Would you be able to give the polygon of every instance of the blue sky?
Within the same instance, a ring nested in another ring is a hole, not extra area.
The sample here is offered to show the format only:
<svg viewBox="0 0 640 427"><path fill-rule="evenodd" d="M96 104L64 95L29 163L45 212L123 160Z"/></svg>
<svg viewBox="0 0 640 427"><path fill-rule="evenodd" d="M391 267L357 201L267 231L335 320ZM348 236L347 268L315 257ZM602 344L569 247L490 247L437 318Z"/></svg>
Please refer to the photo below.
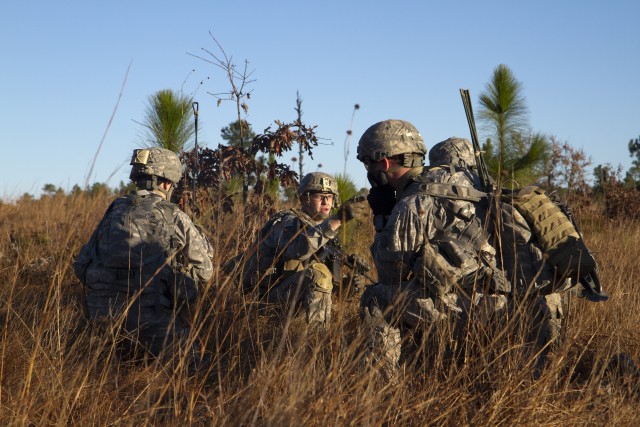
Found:
<svg viewBox="0 0 640 427"><path fill-rule="evenodd" d="M0 197L11 200L26 192L37 195L46 182L69 190L74 184L83 185L90 165L113 112L129 65L130 69L113 122L109 128L89 183L107 181L112 187L128 178L130 152L140 145L144 110L148 96L163 88L193 93L200 106L200 143L215 148L220 141L220 129L234 119L234 106L227 102L218 107L209 92L223 92L229 88L222 71L190 55L217 49L208 33L212 33L239 65L248 60L255 80L247 119L258 133L277 120L293 121L296 91L303 97L304 122L315 125L323 143L305 163L305 171L341 172L345 167L344 143L354 104L362 106L355 116L346 169L359 186L366 185L365 172L355 157L357 141L366 128L377 121L392 118L410 120L421 132L428 147L452 135L469 137L458 88L469 88L477 111L477 98L497 64L506 63L524 85L531 129L556 136L591 155L594 165L608 162L629 167L628 140L640 136L640 2L632 1L412 1L203 1L7 1L0 2L0 98L0 133L2 182ZM487 135L480 129L481 141Z"/></svg>

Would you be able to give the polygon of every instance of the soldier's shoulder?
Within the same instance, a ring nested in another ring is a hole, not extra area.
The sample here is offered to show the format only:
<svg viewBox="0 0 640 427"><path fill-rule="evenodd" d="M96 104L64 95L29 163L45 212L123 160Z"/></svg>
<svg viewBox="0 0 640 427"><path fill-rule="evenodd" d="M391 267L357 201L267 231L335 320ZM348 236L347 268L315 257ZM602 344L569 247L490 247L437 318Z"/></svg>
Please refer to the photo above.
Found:
<svg viewBox="0 0 640 427"><path fill-rule="evenodd" d="M416 179L412 180L402 191L398 193L398 200L404 200L410 198L414 198L419 195L423 193L422 189L422 185L426 182L416 177Z"/></svg>
<svg viewBox="0 0 640 427"><path fill-rule="evenodd" d="M263 227L269 228L276 224L284 223L295 220L297 217L295 213L292 210L288 209L286 210L282 210L275 213L265 222Z"/></svg>
<svg viewBox="0 0 640 427"><path fill-rule="evenodd" d="M302 211L295 209L286 209L277 212L270 218L273 220L281 220L279 221L298 219L296 218L304 217L305 215Z"/></svg>
<svg viewBox="0 0 640 427"><path fill-rule="evenodd" d="M193 223L191 219L188 214L181 210L178 206L173 206L175 207L169 207L167 208L168 210L173 216L175 218L181 222L191 225Z"/></svg>
<svg viewBox="0 0 640 427"><path fill-rule="evenodd" d="M112 216L116 212L120 213L125 212L130 208L131 204L130 199L126 196L121 196L112 201L112 202L109 206L105 212L105 216Z"/></svg>
<svg viewBox="0 0 640 427"><path fill-rule="evenodd" d="M420 215L424 214L433 203L432 197L419 189L419 185L415 187L412 185L409 189L410 191L405 193L401 199L397 201L394 210L399 214L412 215L410 214Z"/></svg>

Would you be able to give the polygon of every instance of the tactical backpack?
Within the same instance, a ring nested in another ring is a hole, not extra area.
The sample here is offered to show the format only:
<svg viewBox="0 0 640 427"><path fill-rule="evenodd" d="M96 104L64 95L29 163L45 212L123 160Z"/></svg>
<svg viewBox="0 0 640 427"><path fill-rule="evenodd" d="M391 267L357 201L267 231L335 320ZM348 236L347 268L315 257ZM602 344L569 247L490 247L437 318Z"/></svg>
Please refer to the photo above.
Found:
<svg viewBox="0 0 640 427"><path fill-rule="evenodd" d="M591 252L587 247L575 223L567 206L550 198L542 188L533 185L516 190L502 189L499 201L495 200L492 193L483 192L471 186L443 183L421 181L421 192L441 198L474 202L480 211L489 213L489 221L485 223L485 227L497 240L495 244L499 250L499 267L505 270L508 279L516 284L515 292L521 292L532 284L536 287L536 291L544 294L566 290L580 283L583 287L583 295L592 301L602 301L608 298L603 292L597 274L597 263Z"/></svg>
<svg viewBox="0 0 640 427"><path fill-rule="evenodd" d="M557 279L570 278L576 282L580 277L593 273L598 266L592 254L586 246L582 237L569 215L566 207L551 200L547 195L544 190L536 186L528 186L519 190L514 194L502 194L503 201L512 204L515 208L526 220L541 249L546 256L548 262L553 267Z"/></svg>
<svg viewBox="0 0 640 427"><path fill-rule="evenodd" d="M508 264L512 262L510 271L505 271L514 279L526 279L516 284L516 290L524 288L527 294L532 287L544 294L566 290L579 282L582 286L582 296L594 302L607 300L608 296L603 291L598 278L596 261L586 246L567 206L550 199L540 187L531 186L515 191L504 189L498 192L500 199L494 198L493 183L480 149L469 91L465 89L459 89L462 99L471 135L471 146L476 162L480 188L486 191L490 204L488 212L493 213L489 219L494 222L497 244L501 250L499 260ZM539 267L535 274L522 274L528 269L529 273L533 273L531 262L519 262L524 258L539 262ZM541 279L547 282L540 290ZM540 277L545 275L553 277Z"/></svg>
<svg viewBox="0 0 640 427"><path fill-rule="evenodd" d="M568 206L549 197L542 188L532 185L516 190L502 189L499 200L491 199L494 231L501 255L501 266L516 285L516 292L523 294L533 292L543 294L566 291L580 284L580 294L593 302L608 300L608 296L604 293L599 281L597 263L592 253L587 247ZM500 216L496 211L495 206L499 206Z"/></svg>
<svg viewBox="0 0 640 427"><path fill-rule="evenodd" d="M197 294L196 283L187 270L187 266L182 265L179 254L180 245L176 235L173 217L178 209L176 205L152 196L130 195L117 200L110 206L98 228L100 235L96 237L104 243L100 246L94 242L94 261L100 268L100 274L111 277L109 288L130 296L139 295L138 301L144 305L148 303L155 306L173 307L194 300ZM98 253L98 247L102 247L103 251Z"/></svg>
<svg viewBox="0 0 640 427"><path fill-rule="evenodd" d="M489 244L490 234L483 224L486 208L487 193L477 190L473 186L448 181L456 172L464 172L466 179L471 181L471 177L464 169L457 167L446 170L437 166L414 178L419 185L417 193L432 196L436 202L437 209L444 209L446 213L445 217L434 216L436 232L431 242L424 246L420 261L415 266L419 269L413 273L425 275L430 290L440 295L450 292L453 285L465 292L471 292L475 289L494 294L506 294L511 292L511 285L501 270L497 268L495 260L496 250ZM439 168L444 174L439 172L436 181L432 181L431 173Z"/></svg>

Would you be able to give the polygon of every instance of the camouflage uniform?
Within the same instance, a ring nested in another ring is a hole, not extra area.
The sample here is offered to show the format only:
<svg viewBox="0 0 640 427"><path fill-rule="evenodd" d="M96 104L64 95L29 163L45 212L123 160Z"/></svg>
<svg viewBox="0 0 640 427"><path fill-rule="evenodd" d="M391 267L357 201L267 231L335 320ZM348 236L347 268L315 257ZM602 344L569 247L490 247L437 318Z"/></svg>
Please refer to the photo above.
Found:
<svg viewBox="0 0 640 427"><path fill-rule="evenodd" d="M431 189L434 193L448 193L443 203L447 205L447 209L459 218L459 227L463 227L470 223L479 224L486 231L486 196L482 191L482 185L476 169L477 165L473 148L470 141L463 138L451 137L431 147L429 154L430 164L428 170L421 178L425 183L443 184L442 188L437 186ZM496 256L495 248L490 245L488 240L484 240L481 252L484 256L485 266L492 275L497 275L493 279L494 293L485 294L479 290L475 291L474 303L482 308L480 318L484 326L492 318L506 315L508 300L506 294L511 290L511 286L498 267L499 263Z"/></svg>
<svg viewBox="0 0 640 427"><path fill-rule="evenodd" d="M488 242L473 208L467 203L440 196L434 184L443 180L421 167L414 167L402 176L396 195L396 202L383 227L378 229L372 247L372 253L378 273L379 283L367 289L362 298L363 326L368 337L367 356L369 360L378 362L386 378L390 380L396 375L401 351L401 331L410 331L419 327L428 330L435 326L441 330L449 329L453 343L463 335L466 314L473 305L487 322L493 312L504 308L504 298L478 298L475 287L484 288L484 279L499 275L495 267L495 252ZM359 144L359 159L366 163L367 144L385 152L378 159L405 153L420 154L421 138L413 126L402 121L385 121L371 127L362 137ZM368 134L376 126L381 130L376 132L393 136L387 141L369 143ZM488 281L499 284L495 294L507 292L508 284L503 279ZM456 176L454 180L468 186L468 181ZM411 165L415 160L403 158L404 165ZM472 295L471 300L463 295Z"/></svg>
<svg viewBox="0 0 640 427"><path fill-rule="evenodd" d="M302 303L308 325L327 327L330 321L332 304L331 297L333 286L332 272L328 266L322 248L336 236L336 231L331 229L328 218L321 221L316 221L301 210L286 210L276 214L265 224L252 248L244 268L244 287L249 290L257 288L262 298L268 302L278 304ZM300 184L299 195L306 194L313 178L319 183L320 187L311 189L331 193L337 198L337 186L329 175L321 173L313 173L305 176Z"/></svg>
<svg viewBox="0 0 640 427"><path fill-rule="evenodd" d="M532 240L532 233L525 219L509 205L503 205L501 212L503 229L501 233L503 253L497 260L498 267L508 272L508 278L514 280L513 298L510 299L510 311L517 312L517 305L524 303L523 298L532 299L526 302L530 325L529 332L529 340L535 343L536 352L541 352L539 364L543 363L544 359L550 348L557 345L562 325L562 295L558 292L547 295L527 295L527 291L534 280L538 283L553 281L553 274L549 266L543 266L543 254L538 244ZM476 172L476 160L471 142L466 139L452 137L435 145L429 152L431 171L430 178L437 182L446 182L463 185L468 185L480 190L482 189L479 177ZM486 210L483 206L463 201L455 201L458 210L472 210L478 207L480 217L486 218ZM486 227L492 231L495 226L492 220ZM515 259L516 265L511 265L510 259ZM512 248L518 248L514 257ZM491 212L491 221L496 212ZM499 261L504 260L504 264Z"/></svg>
<svg viewBox="0 0 640 427"><path fill-rule="evenodd" d="M85 287L86 306L89 318L93 323L105 328L113 326L133 335L135 340L155 356L167 360L174 355L174 346L183 346L190 331L188 316L189 305L193 304L198 292L197 282L205 283L211 278L213 270L211 261L212 249L206 238L194 225L188 216L174 204L166 201L163 193L153 190L139 190L134 194L116 199L109 207L88 243L81 248L74 266L75 273ZM151 170L158 177L164 177L157 169L167 157L176 162L178 156L161 149L152 149L145 155L150 158L146 172ZM202 362L197 354L199 349L192 347L189 363L191 369L196 369ZM142 175L152 181L151 176ZM134 178L141 178L131 172Z"/></svg>

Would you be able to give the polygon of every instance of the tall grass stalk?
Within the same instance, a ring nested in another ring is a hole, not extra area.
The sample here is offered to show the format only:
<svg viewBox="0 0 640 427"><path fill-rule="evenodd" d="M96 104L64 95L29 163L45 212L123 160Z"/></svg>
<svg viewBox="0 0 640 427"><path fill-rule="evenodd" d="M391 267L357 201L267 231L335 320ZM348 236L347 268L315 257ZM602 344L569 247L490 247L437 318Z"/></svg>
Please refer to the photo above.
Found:
<svg viewBox="0 0 640 427"><path fill-rule="evenodd" d="M591 212L580 218L589 247L593 248L601 266L601 277L612 299L606 303L593 304L571 297L565 311L564 340L539 379L531 377L535 356L528 346L518 316L500 324L474 325L462 350L466 360L454 364L446 354L442 334L430 339L406 338L403 344L410 356L403 358L399 383L387 386L362 362L363 337L361 333L357 295L334 295L334 322L326 333L311 332L294 312L263 306L254 295L240 291L241 265L228 274L220 268L237 253L248 249L257 231L275 208L255 201L235 208L234 214L223 214L219 196L213 194L200 211L207 213L197 219L214 244L216 273L211 282L204 285L193 318L193 340L200 340L213 357L210 371L190 378L181 354L164 366L151 358L135 362L121 358L117 344L126 337L115 328L103 335L85 325L82 297L83 291L71 268L74 256L89 237L111 200L107 195L81 196L54 196L35 201L0 205L0 338L0 423L7 425L200 424L227 425L589 425L633 425L638 421L637 392L630 382L614 381L605 369L612 356L624 351L636 360L640 357L640 298L635 288L639 279L640 227L634 222L610 222ZM369 224L357 224L344 245L365 259L373 234Z"/></svg>

